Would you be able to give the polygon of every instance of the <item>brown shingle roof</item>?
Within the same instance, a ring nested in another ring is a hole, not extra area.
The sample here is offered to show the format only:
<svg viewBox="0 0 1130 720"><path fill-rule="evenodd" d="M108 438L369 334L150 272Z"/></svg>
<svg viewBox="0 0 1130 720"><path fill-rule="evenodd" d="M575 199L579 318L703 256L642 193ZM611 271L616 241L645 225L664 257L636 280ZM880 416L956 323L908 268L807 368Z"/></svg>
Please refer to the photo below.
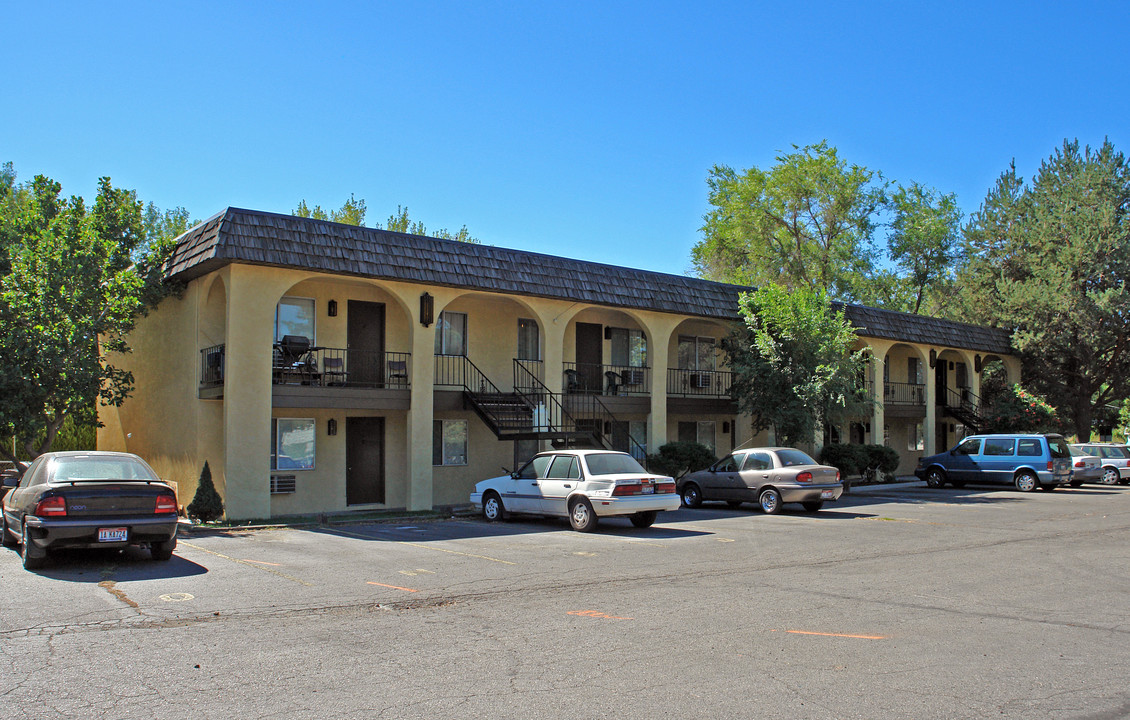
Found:
<svg viewBox="0 0 1130 720"><path fill-rule="evenodd" d="M614 266L510 249L452 241L258 211L228 208L182 235L168 265L167 276L188 280L233 262L317 270L322 272L559 299L608 306L660 311L725 320L737 320L737 295L751 288L688 277ZM1011 353L1007 331L857 305L842 305L849 320L864 336L1004 353Z"/></svg>

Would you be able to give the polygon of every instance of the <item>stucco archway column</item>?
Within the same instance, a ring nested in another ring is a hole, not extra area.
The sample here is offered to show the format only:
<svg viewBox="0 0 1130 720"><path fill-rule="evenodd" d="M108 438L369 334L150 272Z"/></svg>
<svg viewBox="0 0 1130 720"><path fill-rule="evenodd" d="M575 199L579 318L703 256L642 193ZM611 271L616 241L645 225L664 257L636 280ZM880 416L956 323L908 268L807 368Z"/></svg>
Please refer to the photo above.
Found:
<svg viewBox="0 0 1130 720"><path fill-rule="evenodd" d="M884 343L880 345L870 345L871 355L868 365L868 375L871 382L872 415L871 420L871 444L886 445L885 428L885 409L884 400L885 394L884 371L886 356L890 349L891 343Z"/></svg>
<svg viewBox="0 0 1130 720"><path fill-rule="evenodd" d="M270 448L272 405L271 350L274 338L274 317L280 291L264 287L261 275L248 266L231 265L229 271L226 317L226 342L223 413L225 456L223 465L226 515L231 519L251 519L268 518L271 514L270 487Z"/></svg>
<svg viewBox="0 0 1130 720"><path fill-rule="evenodd" d="M926 402L924 425L924 455L928 456L936 453L936 434L938 410L936 384L936 366L929 361L929 355L927 351L923 361L926 368L925 379L926 386L925 390Z"/></svg>
<svg viewBox="0 0 1130 720"><path fill-rule="evenodd" d="M648 339L648 361L652 368L652 379L650 393L650 408L647 430L647 449L649 453L658 453L658 448L667 443L667 358L671 337L683 318L665 315L650 315L639 319Z"/></svg>

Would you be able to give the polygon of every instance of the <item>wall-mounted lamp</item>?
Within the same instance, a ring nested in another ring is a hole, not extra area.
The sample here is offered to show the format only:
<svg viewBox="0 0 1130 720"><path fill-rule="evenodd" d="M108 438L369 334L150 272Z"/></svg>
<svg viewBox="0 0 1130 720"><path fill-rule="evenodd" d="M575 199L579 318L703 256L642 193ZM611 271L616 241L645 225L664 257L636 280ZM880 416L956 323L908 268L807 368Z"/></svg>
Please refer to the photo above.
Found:
<svg viewBox="0 0 1130 720"><path fill-rule="evenodd" d="M730 425L728 421L724 421L722 427L722 433L727 435L730 431Z"/></svg>
<svg viewBox="0 0 1130 720"><path fill-rule="evenodd" d="M330 418L327 422L327 435L332 436L336 436L338 428L336 418Z"/></svg>
<svg viewBox="0 0 1130 720"><path fill-rule="evenodd" d="M976 373L980 373L982 369L982 358L978 353L973 360L975 360L974 365L974 369Z"/></svg>
<svg viewBox="0 0 1130 720"><path fill-rule="evenodd" d="M429 293L425 292L420 296L420 321L423 326L427 327L434 322L434 298Z"/></svg>
<svg viewBox="0 0 1130 720"><path fill-rule="evenodd" d="M604 339L608 340L612 340L612 330L611 326L605 326L604 331Z"/></svg>
<svg viewBox="0 0 1130 720"><path fill-rule="evenodd" d="M937 359L937 354L936 350L932 349L929 352L929 368L935 368Z"/></svg>
<svg viewBox="0 0 1130 720"><path fill-rule="evenodd" d="M330 299L327 304L327 310L328 316L332 317L336 317L338 313L338 304L336 300Z"/></svg>
<svg viewBox="0 0 1130 720"><path fill-rule="evenodd" d="M954 370L955 368L954 362L953 361L949 361L949 370Z"/></svg>

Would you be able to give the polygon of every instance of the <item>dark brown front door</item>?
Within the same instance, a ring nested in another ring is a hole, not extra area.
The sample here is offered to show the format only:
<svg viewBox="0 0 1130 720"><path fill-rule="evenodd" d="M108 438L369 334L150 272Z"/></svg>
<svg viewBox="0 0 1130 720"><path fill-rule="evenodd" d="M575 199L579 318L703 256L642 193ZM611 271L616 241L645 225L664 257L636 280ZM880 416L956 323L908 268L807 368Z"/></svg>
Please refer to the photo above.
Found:
<svg viewBox="0 0 1130 720"><path fill-rule="evenodd" d="M362 301L348 300L347 344L349 351L347 362L348 381L352 384L380 385L385 378L384 357L385 314L385 304Z"/></svg>
<svg viewBox="0 0 1130 720"><path fill-rule="evenodd" d="M346 449L347 457L346 480L347 505L385 503L384 460L384 417L346 417Z"/></svg>
<svg viewBox="0 0 1130 720"><path fill-rule="evenodd" d="M579 385L582 391L600 394L603 390L603 367L602 363L603 345L603 325L578 322L576 326L576 359Z"/></svg>

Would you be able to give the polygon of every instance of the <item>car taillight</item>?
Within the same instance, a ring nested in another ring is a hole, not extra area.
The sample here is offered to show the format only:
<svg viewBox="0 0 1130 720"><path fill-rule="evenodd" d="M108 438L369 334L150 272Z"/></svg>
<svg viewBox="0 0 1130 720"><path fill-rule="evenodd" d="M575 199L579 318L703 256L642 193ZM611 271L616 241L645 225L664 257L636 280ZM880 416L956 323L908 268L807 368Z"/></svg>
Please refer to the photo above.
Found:
<svg viewBox="0 0 1130 720"><path fill-rule="evenodd" d="M1052 459L1047 462L1047 469L1050 473L1054 468Z"/></svg>
<svg viewBox="0 0 1130 720"><path fill-rule="evenodd" d="M655 484L655 492L659 494L666 493L676 493L676 485L674 481L669 482L660 482Z"/></svg>
<svg viewBox="0 0 1130 720"><path fill-rule="evenodd" d="M635 484L617 484L613 490L612 496L617 496L636 495L641 493L642 489L642 485L637 483Z"/></svg>
<svg viewBox="0 0 1130 720"><path fill-rule="evenodd" d="M67 515L66 501L64 497L60 496L54 496L42 499L37 504L33 514L40 517L55 517Z"/></svg>
<svg viewBox="0 0 1130 720"><path fill-rule="evenodd" d="M803 471L798 473L796 477L796 481L801 483L805 483L813 481L813 476L811 472L807 471Z"/></svg>
<svg viewBox="0 0 1130 720"><path fill-rule="evenodd" d="M160 495L156 497L154 514L167 513L176 513L177 509L175 497L171 495Z"/></svg>
<svg viewBox="0 0 1130 720"><path fill-rule="evenodd" d="M1076 462L1074 466L1077 468L1082 468L1086 466L1084 461L1081 460Z"/></svg>

